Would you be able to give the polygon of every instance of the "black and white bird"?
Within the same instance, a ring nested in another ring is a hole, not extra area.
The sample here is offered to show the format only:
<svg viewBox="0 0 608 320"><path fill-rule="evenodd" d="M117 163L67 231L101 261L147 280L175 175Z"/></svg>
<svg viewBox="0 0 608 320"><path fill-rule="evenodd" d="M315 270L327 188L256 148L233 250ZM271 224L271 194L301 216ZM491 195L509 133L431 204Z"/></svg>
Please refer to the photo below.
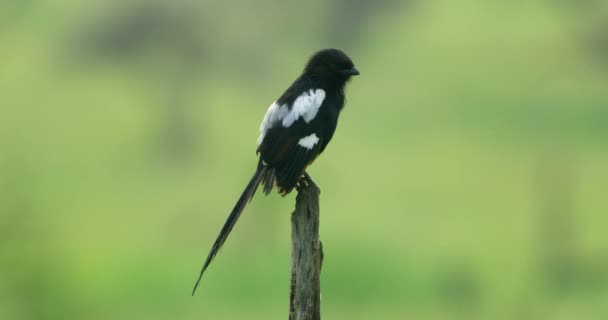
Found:
<svg viewBox="0 0 608 320"><path fill-rule="evenodd" d="M268 109L261 125L257 149L259 159L256 171L234 207L206 259L193 290L194 294L203 274L224 243L246 205L252 198L259 184L262 184L265 194L269 194L275 185L282 196L291 192L301 179L312 182L305 170L325 149L335 133L339 115L345 103L344 87L351 77L359 74L352 61L344 52L336 49L324 49L314 54L307 63L302 73L294 82Z"/></svg>

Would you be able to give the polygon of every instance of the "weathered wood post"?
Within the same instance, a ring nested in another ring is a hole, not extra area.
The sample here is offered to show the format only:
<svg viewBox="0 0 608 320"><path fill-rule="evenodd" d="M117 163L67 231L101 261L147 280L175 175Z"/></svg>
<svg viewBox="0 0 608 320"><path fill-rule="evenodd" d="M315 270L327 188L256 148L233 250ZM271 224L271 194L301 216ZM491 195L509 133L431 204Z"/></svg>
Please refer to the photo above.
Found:
<svg viewBox="0 0 608 320"><path fill-rule="evenodd" d="M322 245L319 239L319 199L320 189L311 181L298 189L298 194L296 198L296 207L291 219L292 231L291 285L290 292L290 309L289 320L320 320L320 274L323 257Z"/></svg>

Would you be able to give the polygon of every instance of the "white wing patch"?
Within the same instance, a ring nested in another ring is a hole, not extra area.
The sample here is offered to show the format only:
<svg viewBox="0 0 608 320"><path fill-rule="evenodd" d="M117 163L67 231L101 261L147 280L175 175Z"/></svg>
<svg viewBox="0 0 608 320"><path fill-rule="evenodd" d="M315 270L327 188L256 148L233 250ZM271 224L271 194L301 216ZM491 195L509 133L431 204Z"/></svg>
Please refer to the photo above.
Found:
<svg viewBox="0 0 608 320"><path fill-rule="evenodd" d="M314 119L325 97L325 91L321 89L312 89L302 94L295 100L291 109L289 113L282 119L282 123L284 127L288 127L292 125L295 121L302 117L307 123Z"/></svg>
<svg viewBox="0 0 608 320"><path fill-rule="evenodd" d="M260 127L260 135L258 139L258 146L261 144L268 130L274 126L275 124L283 119L289 110L288 110L286 106L279 106L275 101L267 111L262 123Z"/></svg>
<svg viewBox="0 0 608 320"><path fill-rule="evenodd" d="M289 109L287 105L279 105L275 101L268 109L260 127L260 135L258 139L258 146L261 145L268 130L275 126L280 122L284 127L289 127L301 117L308 123L314 119L317 114L319 109L322 104L326 94L323 89L311 89L301 94L296 100L295 100L291 109ZM315 141L313 145L317 142Z"/></svg>
<svg viewBox="0 0 608 320"><path fill-rule="evenodd" d="M300 139L298 143L301 146L310 150L314 149L313 148L319 140L318 136L314 133L310 135Z"/></svg>

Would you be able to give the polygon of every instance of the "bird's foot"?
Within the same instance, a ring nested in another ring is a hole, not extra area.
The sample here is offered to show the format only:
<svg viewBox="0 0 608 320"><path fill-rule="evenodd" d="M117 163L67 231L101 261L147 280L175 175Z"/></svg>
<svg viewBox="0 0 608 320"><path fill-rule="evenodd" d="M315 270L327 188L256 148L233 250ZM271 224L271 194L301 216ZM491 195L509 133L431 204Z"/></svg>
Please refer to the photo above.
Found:
<svg viewBox="0 0 608 320"><path fill-rule="evenodd" d="M303 174L296 185L296 189L299 191L304 188L308 188L310 186L318 187L310 175L306 172L303 173Z"/></svg>

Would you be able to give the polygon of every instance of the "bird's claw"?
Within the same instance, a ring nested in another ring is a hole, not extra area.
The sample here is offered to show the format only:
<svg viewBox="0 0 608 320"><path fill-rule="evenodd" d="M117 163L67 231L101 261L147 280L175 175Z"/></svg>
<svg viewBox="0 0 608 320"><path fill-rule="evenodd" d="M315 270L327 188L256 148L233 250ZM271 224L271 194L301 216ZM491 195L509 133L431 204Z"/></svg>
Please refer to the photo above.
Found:
<svg viewBox="0 0 608 320"><path fill-rule="evenodd" d="M315 182L307 172L304 172L303 174L298 181L296 185L296 189L299 191L302 189L307 188L310 186L316 186Z"/></svg>

